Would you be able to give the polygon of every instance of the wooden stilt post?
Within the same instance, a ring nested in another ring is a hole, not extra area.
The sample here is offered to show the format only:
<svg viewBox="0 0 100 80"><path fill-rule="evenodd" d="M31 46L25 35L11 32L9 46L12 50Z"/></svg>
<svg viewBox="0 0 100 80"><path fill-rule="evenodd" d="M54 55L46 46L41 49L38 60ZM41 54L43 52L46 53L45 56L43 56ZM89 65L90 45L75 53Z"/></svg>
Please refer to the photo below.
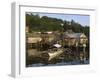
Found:
<svg viewBox="0 0 100 80"><path fill-rule="evenodd" d="M78 42L76 40L76 46L75 44L76 48L76 59L78 59Z"/></svg>
<svg viewBox="0 0 100 80"><path fill-rule="evenodd" d="M83 49L84 59L83 59L85 62L86 58L86 53L85 55L86 51L86 44L84 42L83 47Z"/></svg>

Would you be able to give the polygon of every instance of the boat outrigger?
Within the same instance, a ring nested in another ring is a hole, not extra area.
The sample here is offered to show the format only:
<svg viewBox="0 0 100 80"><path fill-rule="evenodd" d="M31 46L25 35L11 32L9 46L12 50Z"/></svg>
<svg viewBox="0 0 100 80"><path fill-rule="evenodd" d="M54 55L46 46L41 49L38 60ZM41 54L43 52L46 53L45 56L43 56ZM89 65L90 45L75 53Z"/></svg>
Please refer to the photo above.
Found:
<svg viewBox="0 0 100 80"><path fill-rule="evenodd" d="M41 57L43 61L48 63L52 60L58 57L66 51L66 49L62 48L61 45L57 44L54 44L55 48L56 47L54 51L45 51L41 52Z"/></svg>
<svg viewBox="0 0 100 80"><path fill-rule="evenodd" d="M48 55L49 53L49 57L48 61L49 61L63 53L63 52L62 48L60 51L59 48L56 52L52 52L50 53L49 51Z"/></svg>

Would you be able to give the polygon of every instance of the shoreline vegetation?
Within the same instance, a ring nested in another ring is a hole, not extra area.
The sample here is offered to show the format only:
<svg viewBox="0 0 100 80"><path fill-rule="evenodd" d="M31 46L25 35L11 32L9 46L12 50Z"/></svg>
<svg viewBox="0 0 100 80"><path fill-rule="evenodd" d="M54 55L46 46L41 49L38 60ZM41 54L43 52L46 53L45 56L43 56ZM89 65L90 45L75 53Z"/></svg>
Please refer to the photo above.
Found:
<svg viewBox="0 0 100 80"><path fill-rule="evenodd" d="M83 26L80 24L74 21L75 20L68 21L60 19L54 18L49 17L45 16L40 17L39 15L35 15L31 13L29 14L26 13L26 67L30 67L29 66L33 67L37 65L37 67L40 66L59 65L70 65L76 64L74 65L81 64L89 64L89 30L89 26Z"/></svg>
<svg viewBox="0 0 100 80"><path fill-rule="evenodd" d="M49 17L45 16L40 17L37 13L37 15L31 14L33 13L27 14L26 12L26 26L30 27L29 28L29 33L34 32L41 32L54 31L58 31L59 32L64 31L71 30L76 33L84 33L88 38L89 36L89 26L83 26L77 22L73 21L75 20L68 21L60 19L54 18Z"/></svg>

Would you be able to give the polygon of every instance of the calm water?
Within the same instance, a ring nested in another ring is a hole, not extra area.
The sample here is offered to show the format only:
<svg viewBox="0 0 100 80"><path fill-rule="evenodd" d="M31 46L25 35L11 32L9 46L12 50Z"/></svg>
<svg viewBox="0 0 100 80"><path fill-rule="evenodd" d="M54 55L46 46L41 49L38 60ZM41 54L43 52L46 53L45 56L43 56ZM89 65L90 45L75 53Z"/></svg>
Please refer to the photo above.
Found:
<svg viewBox="0 0 100 80"><path fill-rule="evenodd" d="M51 63L49 64L36 63L36 64L27 65L27 67L35 67L48 66L59 66L72 65L86 65L90 63L89 60L90 59L84 60L77 59L79 60L68 61L66 62L63 60L59 62L57 62L54 64ZM80 54L82 54L81 52ZM87 53L87 52L86 51L86 53Z"/></svg>
<svg viewBox="0 0 100 80"><path fill-rule="evenodd" d="M82 62L78 60L76 61L64 62L62 62L54 64L49 64L47 65L40 63L29 65L27 66L30 67L35 67L48 66L58 66L71 65L82 65L89 64L89 60L86 60Z"/></svg>

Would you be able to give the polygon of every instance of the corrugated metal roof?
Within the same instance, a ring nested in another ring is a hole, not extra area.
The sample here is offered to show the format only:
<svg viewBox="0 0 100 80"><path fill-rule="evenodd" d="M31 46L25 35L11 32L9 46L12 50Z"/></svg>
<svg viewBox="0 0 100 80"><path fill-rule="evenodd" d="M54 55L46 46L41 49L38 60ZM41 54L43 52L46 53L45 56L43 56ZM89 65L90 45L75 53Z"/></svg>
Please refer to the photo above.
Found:
<svg viewBox="0 0 100 80"><path fill-rule="evenodd" d="M84 36L82 37L86 37L83 33L67 33L63 36L66 38L81 38L83 34Z"/></svg>
<svg viewBox="0 0 100 80"><path fill-rule="evenodd" d="M28 43L36 43L41 41L42 39L39 37L35 38L32 37L28 38Z"/></svg>

